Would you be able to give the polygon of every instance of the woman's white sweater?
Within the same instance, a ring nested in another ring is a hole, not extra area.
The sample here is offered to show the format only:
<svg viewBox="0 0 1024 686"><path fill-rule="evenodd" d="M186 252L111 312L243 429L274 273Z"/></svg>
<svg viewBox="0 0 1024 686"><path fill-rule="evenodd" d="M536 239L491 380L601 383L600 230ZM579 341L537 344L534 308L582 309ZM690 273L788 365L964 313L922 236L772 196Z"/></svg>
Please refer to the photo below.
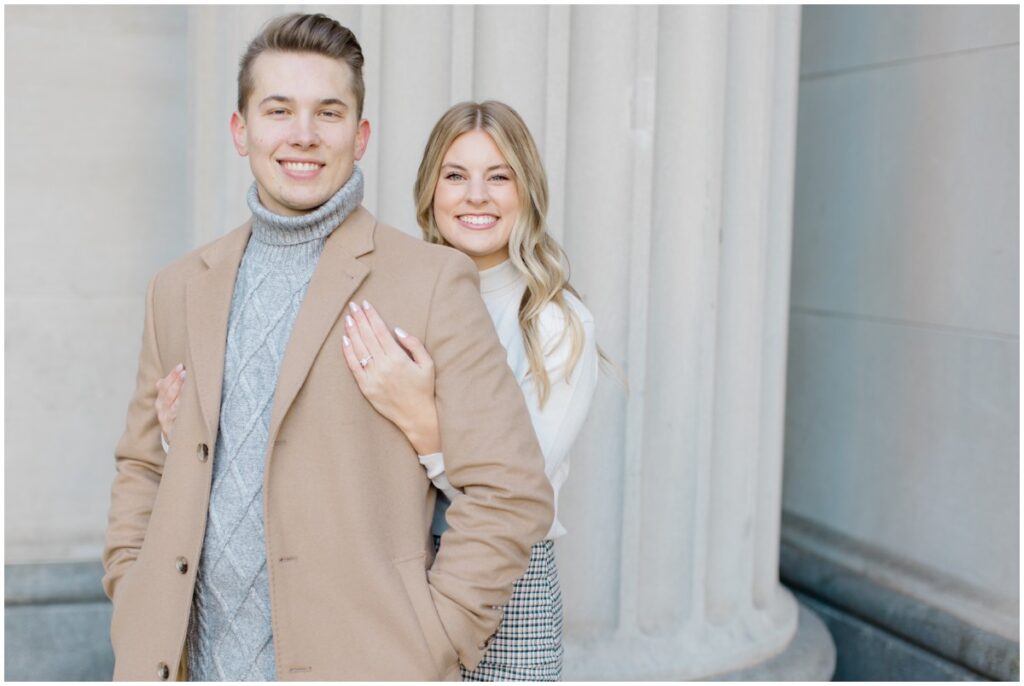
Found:
<svg viewBox="0 0 1024 686"><path fill-rule="evenodd" d="M509 259L501 264L480 272L481 295L494 323L499 338L507 353L507 361L523 391L532 422L545 458L546 473L554 491L555 517L546 539L554 539L567 533L558 518L558 492L569 474L569 451L585 420L596 388L598 376L598 356L592 315L581 300L565 292L566 301L582 321L584 333L582 353L569 379L565 378L565 369L571 350L571 338L567 336L561 339L565 324L563 312L556 304L549 303L541 314L538 328L543 344L545 365L551 384L549 396L542 409L540 403L518 321L519 304L526 287L526 280ZM433 454L419 457L434 485L452 501L459 492L450 485L444 471L443 453ZM434 533L441 533L436 525Z"/></svg>

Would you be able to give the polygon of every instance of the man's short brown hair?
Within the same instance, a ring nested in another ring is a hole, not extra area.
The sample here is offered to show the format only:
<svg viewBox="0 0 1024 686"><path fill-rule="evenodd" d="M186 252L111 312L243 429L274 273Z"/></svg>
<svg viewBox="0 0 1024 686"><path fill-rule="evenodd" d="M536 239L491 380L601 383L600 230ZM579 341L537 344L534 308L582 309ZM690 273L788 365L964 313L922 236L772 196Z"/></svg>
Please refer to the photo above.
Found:
<svg viewBox="0 0 1024 686"><path fill-rule="evenodd" d="M307 14L293 13L272 19L250 43L241 59L238 77L238 111L244 116L248 99L253 90L252 64L259 55L265 51L296 52L308 52L343 61L349 66L352 74L352 88L356 98L357 117L361 119L365 93L365 87L362 72L364 59L361 47L353 33L335 20L323 14Z"/></svg>

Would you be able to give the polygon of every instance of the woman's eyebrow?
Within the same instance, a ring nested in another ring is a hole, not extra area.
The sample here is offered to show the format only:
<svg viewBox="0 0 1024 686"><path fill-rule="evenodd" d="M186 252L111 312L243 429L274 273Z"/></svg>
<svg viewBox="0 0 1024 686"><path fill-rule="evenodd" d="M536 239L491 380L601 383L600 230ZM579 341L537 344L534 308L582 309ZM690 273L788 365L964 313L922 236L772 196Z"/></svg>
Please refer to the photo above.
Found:
<svg viewBox="0 0 1024 686"><path fill-rule="evenodd" d="M484 171L489 172L501 169L511 170L511 167L506 163L500 163L502 164L492 165ZM442 165L442 168L448 167L462 171L466 171L466 168L457 163L451 162L447 162Z"/></svg>

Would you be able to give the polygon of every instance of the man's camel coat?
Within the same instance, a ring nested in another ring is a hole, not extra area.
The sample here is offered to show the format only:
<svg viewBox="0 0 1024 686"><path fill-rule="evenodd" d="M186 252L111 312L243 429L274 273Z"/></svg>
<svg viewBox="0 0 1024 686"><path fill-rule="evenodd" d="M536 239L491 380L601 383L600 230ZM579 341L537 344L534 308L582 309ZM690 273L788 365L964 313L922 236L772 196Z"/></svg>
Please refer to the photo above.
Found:
<svg viewBox="0 0 1024 686"><path fill-rule="evenodd" d="M525 404L478 291L478 274L470 259L454 250L425 243L379 223L361 206L329 237L298 314L281 366L274 398L265 463L263 507L277 677L281 680L459 680L458 662L475 668L499 623L514 582L525 571L532 544L543 538L553 518L552 493ZM118 444L104 559L104 588L113 601L111 639L115 654L115 678L135 680L176 678L188 673L183 650L206 523L220 404L228 316L236 275L250 232L248 224L162 269L149 285L136 389L128 411L126 431ZM341 353L346 303L366 298L386 320L421 338L435 361L437 402L448 480L464 492L447 511L449 526L435 561L430 530L436 494L406 437L364 399ZM155 411L156 382L181 361L188 370L166 456Z"/></svg>

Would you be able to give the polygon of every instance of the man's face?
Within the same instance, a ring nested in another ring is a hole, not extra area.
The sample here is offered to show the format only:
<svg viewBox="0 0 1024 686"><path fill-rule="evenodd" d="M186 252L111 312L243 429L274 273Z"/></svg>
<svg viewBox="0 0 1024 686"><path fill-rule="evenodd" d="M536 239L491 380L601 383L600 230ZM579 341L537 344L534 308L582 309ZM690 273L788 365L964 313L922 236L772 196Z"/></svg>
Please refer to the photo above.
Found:
<svg viewBox="0 0 1024 686"><path fill-rule="evenodd" d="M355 161L362 159L370 134L369 121L357 119L357 101L351 85L352 73L348 64L318 54L268 51L259 55L252 65L254 88L248 99L245 116L235 112L231 120L232 137L238 154L249 157L251 169L257 183L260 201L268 210L281 215L302 215L322 205L350 178Z"/></svg>

